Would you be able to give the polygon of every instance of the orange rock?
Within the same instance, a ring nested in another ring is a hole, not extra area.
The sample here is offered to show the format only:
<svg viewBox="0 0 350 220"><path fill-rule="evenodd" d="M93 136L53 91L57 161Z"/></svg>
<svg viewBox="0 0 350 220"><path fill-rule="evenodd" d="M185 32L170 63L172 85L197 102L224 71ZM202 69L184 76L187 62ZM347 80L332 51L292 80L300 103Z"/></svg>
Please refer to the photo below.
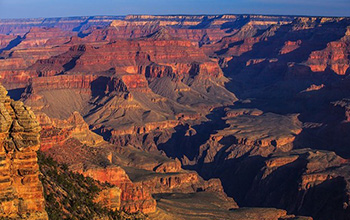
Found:
<svg viewBox="0 0 350 220"><path fill-rule="evenodd" d="M296 41L286 41L284 47L280 50L280 54L286 54L291 52L299 48L302 43L301 39Z"/></svg>
<svg viewBox="0 0 350 220"><path fill-rule="evenodd" d="M348 58L350 53L350 48L349 44L350 40L347 35L338 41L335 41L327 44L327 48L323 50L319 51L315 51L311 53L307 62L306 62L310 67L313 72L320 72L324 71L328 66L332 70L339 75L345 75L350 67L350 62Z"/></svg>
<svg viewBox="0 0 350 220"><path fill-rule="evenodd" d="M114 211L116 210L120 210L121 206L121 195L122 191L117 187L111 187L113 188L108 188L101 191L97 197L97 198L94 199L94 202L101 204L102 206Z"/></svg>
<svg viewBox="0 0 350 220"><path fill-rule="evenodd" d="M44 220L48 218L45 207L42 184L39 179L39 167L37 163L37 157L36 153L40 145L39 138L40 127L35 118L34 113L20 102L13 101L7 95L5 88L0 85L0 109L1 113L0 122L0 141L1 145L0 150L0 174L1 172L0 180L0 218L11 219L11 218L32 219Z"/></svg>
<svg viewBox="0 0 350 220"><path fill-rule="evenodd" d="M156 201L152 197L149 191L145 190L143 185L138 183L133 184L123 169L119 167L108 167L106 168L101 168L91 169L83 171L79 171L85 176L88 176L92 178L101 182L107 182L116 186L121 190L121 205L123 209L129 212L134 212L141 211L144 213L148 213L156 211Z"/></svg>

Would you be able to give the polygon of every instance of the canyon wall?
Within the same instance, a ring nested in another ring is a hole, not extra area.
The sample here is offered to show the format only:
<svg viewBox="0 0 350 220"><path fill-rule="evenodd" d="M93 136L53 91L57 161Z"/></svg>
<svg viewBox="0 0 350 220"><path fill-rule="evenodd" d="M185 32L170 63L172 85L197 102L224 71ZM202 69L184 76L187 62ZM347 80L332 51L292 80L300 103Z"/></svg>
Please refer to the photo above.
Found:
<svg viewBox="0 0 350 220"><path fill-rule="evenodd" d="M66 163L70 170L120 188L120 207L131 212L141 211L174 218L183 216L183 204L212 198L224 207L221 218L229 218L240 212L258 219L266 218L261 213L272 213L271 218L295 218L287 214L312 216L316 219L348 219L348 193L347 166L350 153L348 149L349 113L349 18L245 15L171 16L131 15L120 17L106 16L50 19L0 20L0 81L14 94L33 109L43 129L41 133L41 151L62 163ZM226 211L239 206L254 206L279 208L271 210L238 209L236 214ZM107 200L103 195L112 195L116 191L105 191L100 199L113 208L117 202ZM173 205L172 213L165 211ZM209 207L199 202L202 207Z"/></svg>
<svg viewBox="0 0 350 220"><path fill-rule="evenodd" d="M1 181L0 208L1 212L0 217L8 219L48 219L45 207L42 184L39 179L39 167L37 161L37 155L36 151L40 149L40 127L36 120L34 115L29 107L24 106L22 102L14 101L10 99L5 88L0 84L0 100L1 122Z"/></svg>

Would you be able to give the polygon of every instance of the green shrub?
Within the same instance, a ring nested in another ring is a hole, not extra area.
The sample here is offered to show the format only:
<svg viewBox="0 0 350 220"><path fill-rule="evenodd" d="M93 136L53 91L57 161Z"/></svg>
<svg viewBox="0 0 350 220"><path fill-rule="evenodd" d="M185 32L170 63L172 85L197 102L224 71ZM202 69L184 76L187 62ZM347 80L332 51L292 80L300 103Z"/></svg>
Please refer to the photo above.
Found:
<svg viewBox="0 0 350 220"><path fill-rule="evenodd" d="M100 204L96 204L93 200L101 190L109 186L108 184L102 184L89 177L85 177L80 174L70 172L67 164L59 164L50 157L45 156L42 152L38 151L38 162L41 174L40 178L43 184L46 204L46 209L50 220L66 219L89 220L96 216L102 216L107 217L112 220L123 219L138 219L135 215L127 214L120 211L114 211L104 208Z"/></svg>

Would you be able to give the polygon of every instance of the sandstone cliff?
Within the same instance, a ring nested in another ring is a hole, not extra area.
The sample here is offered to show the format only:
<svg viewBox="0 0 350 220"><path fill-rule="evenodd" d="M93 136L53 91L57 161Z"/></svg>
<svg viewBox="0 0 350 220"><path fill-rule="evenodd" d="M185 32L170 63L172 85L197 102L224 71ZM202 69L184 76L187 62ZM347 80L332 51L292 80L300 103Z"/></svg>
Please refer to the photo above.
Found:
<svg viewBox="0 0 350 220"><path fill-rule="evenodd" d="M76 111L69 119L65 120L51 119L44 115L38 116L43 127L42 134L42 142L41 149L45 154L50 156L59 162L67 164L71 171L80 173L86 177L90 177L103 183L105 182L114 185L120 189L120 205L121 209L133 213L139 211L146 213L156 212L156 201L152 198L152 194L159 193L170 193L175 192L194 193L198 190L215 193L221 196L231 208L238 207L233 200L227 197L222 188L219 180L204 181L197 173L183 170L178 160L172 160L160 155L143 152L131 146L121 147L107 143L102 137L92 133L80 115ZM108 204L114 204L107 198L99 199ZM107 191L106 194L109 195L113 192Z"/></svg>
<svg viewBox="0 0 350 220"><path fill-rule="evenodd" d="M348 219L348 163L342 157L349 158L349 81L349 18L270 16L252 15L170 16L131 15L124 17L91 17L0 21L0 44L0 80L10 89L25 89L22 99L34 109L43 128L41 149L58 161L67 163L70 169L104 182L110 182L120 189L120 207L130 211L154 212L165 218L182 218L190 208L194 217L202 217L198 207L209 210L210 201L220 205L209 212L224 218L294 218L281 209L243 209L227 212L228 207L236 207L235 203L224 194L222 188L242 206L259 206L280 208L294 214L312 215L317 219ZM118 206L118 189L103 191L99 200L112 208ZM108 194L116 200L107 200ZM103 136L95 135L89 128ZM202 177L215 180L204 181Z"/></svg>
<svg viewBox="0 0 350 220"><path fill-rule="evenodd" d="M43 184L46 209L50 219L79 219L83 218L96 219L143 219L146 217L142 214L127 214L121 210L121 192L120 188L99 182L90 178L87 178L80 174L69 171L65 164L59 164L50 157L46 157L43 153L39 152L38 155L38 160L40 167L41 175L40 177Z"/></svg>
<svg viewBox="0 0 350 220"><path fill-rule="evenodd" d="M11 100L7 95L6 89L0 85L0 104L1 118L0 116L1 132L1 148L0 152L1 156L1 182L0 186L1 190L0 197L0 217L8 219L48 219L45 207L42 184L39 179L39 168L37 162L37 156L36 152L40 147L40 127L36 120L32 111L21 102Z"/></svg>

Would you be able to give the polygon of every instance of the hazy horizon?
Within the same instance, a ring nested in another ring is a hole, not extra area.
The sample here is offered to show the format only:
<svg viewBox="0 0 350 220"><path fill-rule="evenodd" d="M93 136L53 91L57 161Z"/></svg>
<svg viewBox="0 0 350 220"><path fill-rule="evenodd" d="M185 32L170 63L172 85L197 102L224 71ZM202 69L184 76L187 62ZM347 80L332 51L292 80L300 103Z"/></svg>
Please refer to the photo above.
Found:
<svg viewBox="0 0 350 220"><path fill-rule="evenodd" d="M313 0L306 1L298 0L291 2L284 0L248 0L244 1L232 0L223 0L219 2L210 0L179 0L175 1L153 0L137 0L133 1L119 0L101 0L97 1L87 0L14 0L0 0L0 19L29 18L48 18L65 17L88 16L123 16L131 14L136 15L144 14L151 15L209 15L232 14L247 14L270 15L318 16L337 17L350 16L350 1L346 0L335 0L331 2L324 0L317 1Z"/></svg>
<svg viewBox="0 0 350 220"><path fill-rule="evenodd" d="M345 17L350 18L350 16L335 16L319 15L315 15L295 14L272 14L252 13L232 13L212 14L202 14L204 13L196 14L189 14L173 13L171 14L133 14L117 15L119 14L114 15L104 14L86 15L82 15L62 16L42 17L21 17L5 18L1 18L0 16L0 20L4 20L23 19L48 19L65 18L69 18L90 17L125 17L131 15L162 16L211 16L230 15L251 15L272 16L289 16L294 17L292 16L299 17L336 17L334 18L340 17L338 18Z"/></svg>

